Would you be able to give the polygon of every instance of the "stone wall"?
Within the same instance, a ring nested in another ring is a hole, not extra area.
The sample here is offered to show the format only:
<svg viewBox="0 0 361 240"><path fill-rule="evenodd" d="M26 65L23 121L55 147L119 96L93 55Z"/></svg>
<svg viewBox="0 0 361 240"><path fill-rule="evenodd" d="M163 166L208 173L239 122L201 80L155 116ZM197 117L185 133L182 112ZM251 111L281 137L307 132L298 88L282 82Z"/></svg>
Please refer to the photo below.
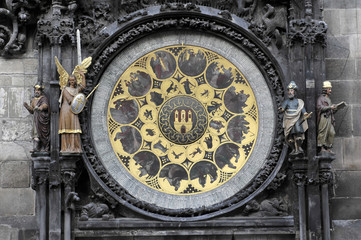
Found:
<svg viewBox="0 0 361 240"><path fill-rule="evenodd" d="M28 52L24 55L9 59L0 58L0 239L19 239L19 233L17 228L24 228L25 219L34 220L35 210L35 192L31 187L31 168L30 151L32 148L31 136L32 128L32 117L23 106L24 101L29 103L33 92L32 87L37 81L38 57L32 46L27 46ZM23 224L16 223L22 219Z"/></svg>
<svg viewBox="0 0 361 240"><path fill-rule="evenodd" d="M361 1L357 0L342 1L336 0L327 0L324 4L325 9L324 14L326 23L328 23L328 44L326 58L326 78L332 82L333 86L333 93L331 97L334 103L345 101L349 104L348 108L341 110L336 116L336 133L337 137L334 145L337 158L333 164L335 183L332 189L333 196L331 200L331 219L333 219L334 233L334 239L350 239L359 239L360 232L359 225L355 219L361 219L361 193L359 185L361 178L361 102L360 98L361 94L361 23L359 19L361 18ZM341 221L349 219L354 221Z"/></svg>

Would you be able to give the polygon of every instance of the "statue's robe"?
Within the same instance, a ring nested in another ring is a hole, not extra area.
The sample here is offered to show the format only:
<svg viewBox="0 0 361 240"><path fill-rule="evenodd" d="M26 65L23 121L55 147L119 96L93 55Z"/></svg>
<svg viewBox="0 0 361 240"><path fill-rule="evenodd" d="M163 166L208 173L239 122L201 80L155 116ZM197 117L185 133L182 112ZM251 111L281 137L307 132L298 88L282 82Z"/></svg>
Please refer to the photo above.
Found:
<svg viewBox="0 0 361 240"><path fill-rule="evenodd" d="M317 116L318 124L317 145L320 147L324 147L331 148L334 140L335 132L334 125L335 121L334 116L334 111L331 109L332 103L330 99L326 94L323 94L318 98L317 103Z"/></svg>
<svg viewBox="0 0 361 240"><path fill-rule="evenodd" d="M65 87L62 92L60 99L61 107L59 121L59 134L61 134L61 152L78 152L76 153L82 152L81 146L80 135L82 133L78 115L74 114L71 110L71 105L73 98L83 89L80 87L75 88L69 87Z"/></svg>

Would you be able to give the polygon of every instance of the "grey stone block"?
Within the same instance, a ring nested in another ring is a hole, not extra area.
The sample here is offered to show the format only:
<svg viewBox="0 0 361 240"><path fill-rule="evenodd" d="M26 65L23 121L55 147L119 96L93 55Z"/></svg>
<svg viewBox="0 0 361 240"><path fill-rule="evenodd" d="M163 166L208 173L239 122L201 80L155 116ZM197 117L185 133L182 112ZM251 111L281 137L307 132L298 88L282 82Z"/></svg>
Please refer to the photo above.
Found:
<svg viewBox="0 0 361 240"><path fill-rule="evenodd" d="M349 81L332 81L332 93L330 97L332 101L335 104L344 101L348 104L358 104L360 103L361 93L361 81L357 80L351 80ZM344 114L347 110L347 112L351 111L350 107L339 110L336 114Z"/></svg>
<svg viewBox="0 0 361 240"><path fill-rule="evenodd" d="M361 197L361 193L359 185L354 183L359 181L360 178L361 180L361 171L335 171L335 197Z"/></svg>
<svg viewBox="0 0 361 240"><path fill-rule="evenodd" d="M25 76L23 75L14 75L16 76L12 76L11 79L11 86L16 86L23 87L25 83Z"/></svg>
<svg viewBox="0 0 361 240"><path fill-rule="evenodd" d="M351 111L350 107L339 110L335 115L335 126L336 136L341 137L351 137L352 135L352 122ZM339 102L334 102L335 104Z"/></svg>
<svg viewBox="0 0 361 240"><path fill-rule="evenodd" d="M344 169L353 170L361 170L361 163L360 159L361 153L361 138L345 138L344 141Z"/></svg>
<svg viewBox="0 0 361 240"><path fill-rule="evenodd" d="M0 162L3 161L9 161L9 160L13 161L17 160L19 161L23 161L30 160L30 151L32 148L32 142L30 141L19 141L17 142L0 142Z"/></svg>
<svg viewBox="0 0 361 240"><path fill-rule="evenodd" d="M352 106L352 110L353 124L353 136L361 136L361 106Z"/></svg>
<svg viewBox="0 0 361 240"><path fill-rule="evenodd" d="M12 118L18 118L25 117L30 114L29 113L25 108L23 105L23 103L25 99L25 89L22 87L16 87L14 88L10 88L8 93L9 105L9 117Z"/></svg>
<svg viewBox="0 0 361 240"><path fill-rule="evenodd" d="M7 89L5 88L0 88L0 117L8 117L8 96Z"/></svg>
<svg viewBox="0 0 361 240"><path fill-rule="evenodd" d="M336 220L346 220L357 219L361 219L361 198L334 198L329 202L331 203L330 208L330 215L331 219Z"/></svg>
<svg viewBox="0 0 361 240"><path fill-rule="evenodd" d="M29 58L31 59L25 59L23 60L24 68L24 73L27 74L37 74L38 72L38 59L34 58Z"/></svg>
<svg viewBox="0 0 361 240"><path fill-rule="evenodd" d="M340 12L339 10L329 9L325 9L324 14L324 20L328 25L328 35L339 35L340 33Z"/></svg>
<svg viewBox="0 0 361 240"><path fill-rule="evenodd" d="M356 34L357 32L357 21L356 19L357 13L356 9L344 9L340 10L340 33L343 34ZM342 2L348 2L346 1L339 1Z"/></svg>
<svg viewBox="0 0 361 240"><path fill-rule="evenodd" d="M18 239L18 229L15 229L8 225L5 225L1 224L0 227L0 239L3 240L14 240Z"/></svg>
<svg viewBox="0 0 361 240"><path fill-rule="evenodd" d="M356 65L357 71L356 69L357 78L360 79L361 77L361 59L356 59Z"/></svg>
<svg viewBox="0 0 361 240"><path fill-rule="evenodd" d="M356 8L358 0L348 0L344 1L336 0L326 0L328 1L324 1L324 7L325 9L330 8L342 9L349 8Z"/></svg>
<svg viewBox="0 0 361 240"><path fill-rule="evenodd" d="M0 66L7 66L1 68L1 72L4 74L11 74L18 73L22 74L24 73L24 69L23 62L18 59L9 59L1 58L0 61Z"/></svg>
<svg viewBox="0 0 361 240"><path fill-rule="evenodd" d="M30 187L30 166L28 161L6 161L1 164L0 185L0 187L7 188L26 188Z"/></svg>
<svg viewBox="0 0 361 240"><path fill-rule="evenodd" d="M38 81L38 76L36 75L26 75L25 78L23 87L24 85L25 87L30 89L32 93L33 91L33 87Z"/></svg>
<svg viewBox="0 0 361 240"><path fill-rule="evenodd" d="M355 59L326 59L326 79L329 80L344 80L342 79L349 80L356 79L356 73L355 68L356 70L356 64Z"/></svg>
<svg viewBox="0 0 361 240"><path fill-rule="evenodd" d="M332 168L336 170L343 169L343 138L339 137L336 137L334 141L333 147L333 151L334 151L336 155L336 159L332 162Z"/></svg>
<svg viewBox="0 0 361 240"><path fill-rule="evenodd" d="M349 36L333 36L332 34L328 34L327 44L326 53L326 58L348 58L350 55L350 40Z"/></svg>
<svg viewBox="0 0 361 240"><path fill-rule="evenodd" d="M6 216L29 215L35 215L35 191L29 188L14 188L16 189L8 188L0 188L0 216Z"/></svg>
<svg viewBox="0 0 361 240"><path fill-rule="evenodd" d="M357 14L357 19L359 20L361 16L361 1L359 0L357 0L357 10L356 8ZM357 33L361 33L361 23L360 25L358 21L357 28Z"/></svg>
<svg viewBox="0 0 361 240"><path fill-rule="evenodd" d="M4 87L12 85L11 84L11 76L5 75L0 75L0 87Z"/></svg>
<svg viewBox="0 0 361 240"><path fill-rule="evenodd" d="M332 222L332 226L333 230L331 233L331 239L335 240L340 239L355 240L359 240L360 238L361 220L333 220Z"/></svg>
<svg viewBox="0 0 361 240"><path fill-rule="evenodd" d="M31 122L30 119L28 120L17 120L19 121L13 120L2 120L0 125L1 129L1 135L3 141L30 141L31 139L31 135L33 127Z"/></svg>

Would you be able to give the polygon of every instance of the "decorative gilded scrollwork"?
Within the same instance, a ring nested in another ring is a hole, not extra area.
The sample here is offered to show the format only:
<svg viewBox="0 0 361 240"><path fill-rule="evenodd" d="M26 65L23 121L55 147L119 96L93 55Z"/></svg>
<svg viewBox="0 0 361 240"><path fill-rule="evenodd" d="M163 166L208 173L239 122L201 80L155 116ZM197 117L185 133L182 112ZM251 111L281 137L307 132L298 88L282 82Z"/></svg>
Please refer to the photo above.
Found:
<svg viewBox="0 0 361 240"><path fill-rule="evenodd" d="M113 90L108 107L108 128L109 136L113 149L119 160L132 176L147 186L162 192L181 195L202 193L216 188L229 180L243 167L253 149L258 131L258 111L255 97L251 88L242 73L230 62L215 52L199 47L187 45L176 45L155 50L137 60L121 75Z"/></svg>

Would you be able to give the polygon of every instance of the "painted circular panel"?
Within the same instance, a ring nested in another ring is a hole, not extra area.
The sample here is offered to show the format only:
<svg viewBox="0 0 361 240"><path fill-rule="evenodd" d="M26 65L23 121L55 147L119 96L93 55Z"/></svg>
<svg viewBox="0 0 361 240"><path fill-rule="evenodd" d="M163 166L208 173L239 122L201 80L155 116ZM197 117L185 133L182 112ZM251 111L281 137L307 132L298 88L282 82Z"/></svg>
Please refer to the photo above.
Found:
<svg viewBox="0 0 361 240"><path fill-rule="evenodd" d="M173 143L182 145L186 144L190 144L195 142L201 138L205 132L207 128L207 121L208 117L204 106L197 99L187 96L177 96L170 99L166 102L162 106L159 112L159 116L158 123L160 129L164 137L168 140Z"/></svg>
<svg viewBox="0 0 361 240"><path fill-rule="evenodd" d="M107 125L109 134L109 139L119 161L130 175L147 187L163 193L175 195L195 195L211 191L226 183L236 175L244 166L253 151L257 137L259 124L258 115L258 109L255 96L247 80L239 69L228 60L216 53L208 49L189 45L175 45L154 50L141 57L129 66L119 78L115 85L108 103Z"/></svg>

